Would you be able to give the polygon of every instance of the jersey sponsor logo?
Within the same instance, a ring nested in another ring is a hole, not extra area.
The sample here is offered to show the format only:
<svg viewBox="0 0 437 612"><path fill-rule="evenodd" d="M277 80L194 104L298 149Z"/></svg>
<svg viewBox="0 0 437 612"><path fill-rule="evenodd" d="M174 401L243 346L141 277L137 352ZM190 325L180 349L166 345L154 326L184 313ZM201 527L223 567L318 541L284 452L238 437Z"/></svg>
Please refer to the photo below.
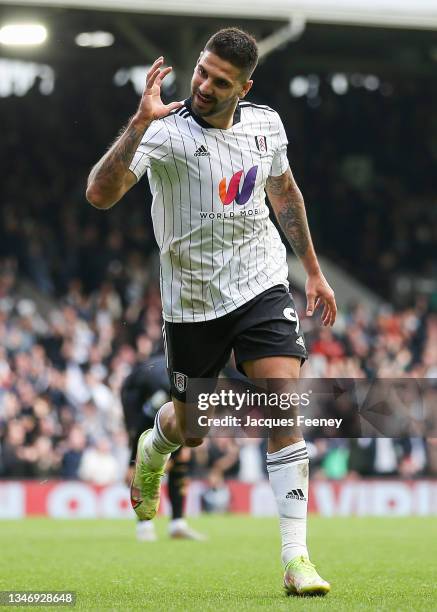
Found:
<svg viewBox="0 0 437 612"><path fill-rule="evenodd" d="M176 388L179 392L183 392L186 390L187 386L187 376L180 372L175 372L177 371L173 372L173 381Z"/></svg>
<svg viewBox="0 0 437 612"><path fill-rule="evenodd" d="M267 144L266 137L262 135L255 137L256 145L258 150L261 154L265 154L267 151Z"/></svg>
<svg viewBox="0 0 437 612"><path fill-rule="evenodd" d="M229 182L229 186L226 187L227 179L223 177L219 184L219 193L222 204L226 206L230 204L234 201L239 205L245 205L252 195L254 188L256 179L258 166L253 166L248 171L244 179L241 191L239 189L241 177L243 176L244 171L240 170L234 174Z"/></svg>
<svg viewBox="0 0 437 612"><path fill-rule="evenodd" d="M228 219L233 219L237 217L252 217L261 214L262 211L261 208L256 208L252 209L242 209L235 211L224 212L204 211L199 211L199 215L200 219L208 219L212 220L217 219L223 220Z"/></svg>
<svg viewBox="0 0 437 612"><path fill-rule="evenodd" d="M203 145L201 145L196 151L194 154L195 157L204 156L210 157L210 154L207 148Z"/></svg>

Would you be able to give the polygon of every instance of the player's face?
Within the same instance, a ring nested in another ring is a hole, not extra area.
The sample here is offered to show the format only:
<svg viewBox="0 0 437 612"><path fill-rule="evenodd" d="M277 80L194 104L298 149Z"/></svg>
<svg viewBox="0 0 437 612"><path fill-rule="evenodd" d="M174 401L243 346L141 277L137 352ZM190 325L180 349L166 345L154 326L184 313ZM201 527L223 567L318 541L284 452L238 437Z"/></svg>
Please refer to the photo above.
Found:
<svg viewBox="0 0 437 612"><path fill-rule="evenodd" d="M234 111L238 99L244 97L252 86L252 80L245 81L239 69L216 55L208 51L203 51L196 65L191 83L192 107L196 114L203 117L219 115L225 115Z"/></svg>

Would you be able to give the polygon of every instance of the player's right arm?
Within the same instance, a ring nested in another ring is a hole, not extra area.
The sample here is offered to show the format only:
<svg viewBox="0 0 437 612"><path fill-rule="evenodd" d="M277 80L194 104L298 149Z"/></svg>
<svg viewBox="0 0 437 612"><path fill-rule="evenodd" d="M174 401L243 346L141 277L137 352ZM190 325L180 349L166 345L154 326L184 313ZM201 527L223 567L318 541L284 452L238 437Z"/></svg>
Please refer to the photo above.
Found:
<svg viewBox="0 0 437 612"><path fill-rule="evenodd" d="M91 170L87 181L86 198L95 207L101 209L108 209L120 200L123 196L137 181L135 174L129 170L129 166L145 132L153 121L166 116L173 110L182 106L183 102L175 102L165 105L161 99L161 84L166 75L172 71L171 67L160 69L165 59L161 56L153 64L147 75L146 83L137 112L131 119L127 127L106 153Z"/></svg>

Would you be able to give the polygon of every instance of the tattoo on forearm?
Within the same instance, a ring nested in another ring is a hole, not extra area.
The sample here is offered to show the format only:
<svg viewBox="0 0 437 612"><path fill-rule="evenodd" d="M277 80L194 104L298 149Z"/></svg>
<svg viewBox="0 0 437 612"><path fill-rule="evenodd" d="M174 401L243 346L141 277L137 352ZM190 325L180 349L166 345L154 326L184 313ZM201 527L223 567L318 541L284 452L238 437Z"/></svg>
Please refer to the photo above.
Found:
<svg viewBox="0 0 437 612"><path fill-rule="evenodd" d="M283 194L284 188L284 184L283 175L275 177L270 175L267 179L266 188L270 194L279 196Z"/></svg>
<svg viewBox="0 0 437 612"><path fill-rule="evenodd" d="M130 124L123 132L99 162L93 168L89 177L89 182L94 181L102 184L108 189L113 185L118 183L120 179L127 171L137 148L144 133Z"/></svg>
<svg viewBox="0 0 437 612"><path fill-rule="evenodd" d="M311 244L311 239L306 214L304 202L302 195L300 191L291 179L285 188L283 177L269 177L266 187L271 195L281 198L282 202L276 212L279 224L298 258L304 256Z"/></svg>

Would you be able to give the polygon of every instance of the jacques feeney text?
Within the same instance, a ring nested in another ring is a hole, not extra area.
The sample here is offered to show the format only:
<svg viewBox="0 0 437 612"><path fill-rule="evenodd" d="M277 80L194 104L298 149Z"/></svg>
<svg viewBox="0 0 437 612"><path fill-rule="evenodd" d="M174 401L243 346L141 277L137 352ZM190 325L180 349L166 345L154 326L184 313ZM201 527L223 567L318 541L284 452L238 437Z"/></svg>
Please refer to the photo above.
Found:
<svg viewBox="0 0 437 612"><path fill-rule="evenodd" d="M221 417L210 417L204 414L197 418L199 426L204 427L265 427L269 428L278 427L326 427L339 429L343 420L342 418L312 418L299 415L294 418L282 418L254 417L247 414L244 418L240 417L228 415Z"/></svg>

